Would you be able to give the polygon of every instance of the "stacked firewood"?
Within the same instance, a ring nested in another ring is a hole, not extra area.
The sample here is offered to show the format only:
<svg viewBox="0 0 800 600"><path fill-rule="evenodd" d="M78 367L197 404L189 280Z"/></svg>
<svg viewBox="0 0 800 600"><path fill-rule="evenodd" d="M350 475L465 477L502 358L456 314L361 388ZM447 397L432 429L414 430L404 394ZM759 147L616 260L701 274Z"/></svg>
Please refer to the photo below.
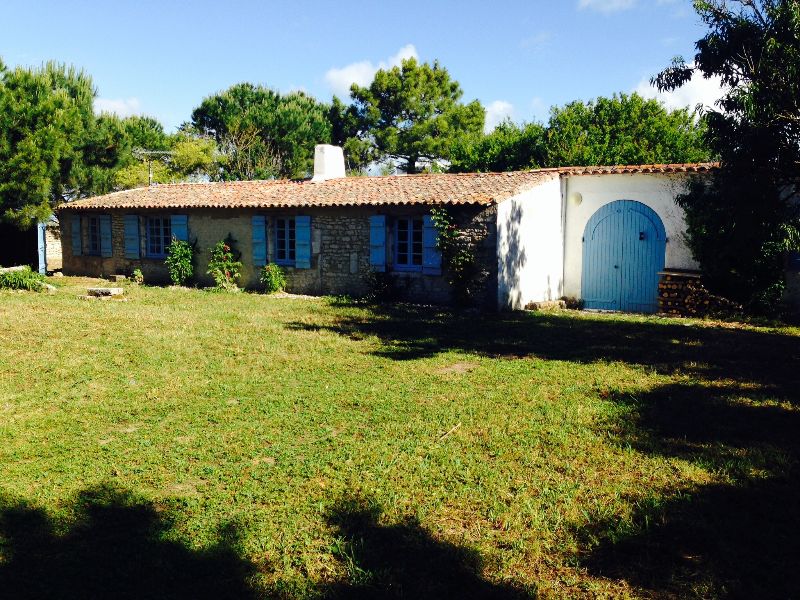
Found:
<svg viewBox="0 0 800 600"><path fill-rule="evenodd" d="M731 301L719 296L712 294L703 286L700 275L696 273L666 272L661 274L661 279L659 283L659 308L661 313L670 316L695 317L729 316L741 313L742 307Z"/></svg>

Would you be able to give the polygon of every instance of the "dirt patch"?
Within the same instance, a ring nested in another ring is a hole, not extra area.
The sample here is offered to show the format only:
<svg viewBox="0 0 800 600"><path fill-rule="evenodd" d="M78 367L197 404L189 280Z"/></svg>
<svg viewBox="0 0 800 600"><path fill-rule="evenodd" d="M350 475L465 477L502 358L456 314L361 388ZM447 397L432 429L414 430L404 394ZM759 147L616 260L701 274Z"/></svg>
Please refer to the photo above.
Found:
<svg viewBox="0 0 800 600"><path fill-rule="evenodd" d="M444 375L449 374L465 374L471 372L479 366L475 363L463 362L458 362L438 369L435 373Z"/></svg>
<svg viewBox="0 0 800 600"><path fill-rule="evenodd" d="M177 482L170 485L165 490L168 495L187 496L199 496L198 487L203 483L200 481L186 481L184 482Z"/></svg>
<svg viewBox="0 0 800 600"><path fill-rule="evenodd" d="M322 299L318 296L315 296L299 294L293 294L286 292L275 292L270 294L266 294L265 296L271 298L290 299L307 300L311 299L316 300Z"/></svg>

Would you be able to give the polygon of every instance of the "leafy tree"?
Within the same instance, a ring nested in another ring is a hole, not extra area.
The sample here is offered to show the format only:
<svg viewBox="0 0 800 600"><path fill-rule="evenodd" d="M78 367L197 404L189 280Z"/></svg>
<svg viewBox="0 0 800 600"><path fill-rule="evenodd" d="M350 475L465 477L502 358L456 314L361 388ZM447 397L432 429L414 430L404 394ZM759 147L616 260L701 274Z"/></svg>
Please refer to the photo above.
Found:
<svg viewBox="0 0 800 600"><path fill-rule="evenodd" d="M148 165L135 156L134 149L170 150L172 154L169 163L155 162L156 181L175 181L214 170L215 150L213 141L183 134L169 136L155 119L136 116L122 119L112 114L95 115L93 109L95 92L89 75L73 67L51 62L39 68L18 68L8 71L0 60L0 218L24 228L48 217L57 203L148 183Z"/></svg>
<svg viewBox="0 0 800 600"><path fill-rule="evenodd" d="M159 121L154 118L146 116L132 115L121 120L122 127L125 141L130 148L141 148L149 150L167 150L170 145L170 136L165 133L163 126Z"/></svg>
<svg viewBox="0 0 800 600"><path fill-rule="evenodd" d="M65 200L90 193L92 177L88 164L84 160L84 148L94 123L93 104L95 93L90 76L74 68L51 62L38 69L17 68L9 71L0 61L0 213L3 219L24 228L50 216L53 206Z"/></svg>
<svg viewBox="0 0 800 600"><path fill-rule="evenodd" d="M600 98L586 103L578 101L552 109L547 127L537 123L517 125L508 120L486 135L474 135L457 140L451 150L451 172L519 170L540 167L691 162L708 160L710 154L703 137L705 126L687 109L670 111L657 100L647 100L636 94L620 94L610 98Z"/></svg>
<svg viewBox="0 0 800 600"><path fill-rule="evenodd" d="M463 93L460 86L438 62L420 64L412 58L403 61L401 66L378 71L369 87L351 86L351 96L353 103L353 123L345 121L345 127L354 125L357 130L352 142L345 142L345 147L357 156L357 162L368 156L399 162L406 173L417 173L420 161L429 163L449 159L451 146L461 136L479 134L483 128L485 116L484 109L477 100L465 105L460 102Z"/></svg>
<svg viewBox="0 0 800 600"><path fill-rule="evenodd" d="M152 117L136 116L121 118L113 114L105 113L97 117L88 138L84 151L93 166L90 172L92 179L90 187L92 194L101 194L116 190L148 185L148 164L140 157L134 152L139 149L167 151L173 142L173 138L165 133L162 125ZM154 182L167 182L175 179L177 175L173 173L164 164L154 164Z"/></svg>
<svg viewBox="0 0 800 600"><path fill-rule="evenodd" d="M658 100L646 100L636 93L630 95L619 94L609 98L601 97L589 102L572 102L561 108L554 107L551 111L547 132L546 166L576 166L696 162L708 160L709 154L703 139L704 127L688 109L669 110Z"/></svg>
<svg viewBox="0 0 800 600"><path fill-rule="evenodd" d="M329 142L331 133L328 107L302 92L294 92L284 95L270 89L248 83L242 83L207 98L193 111L189 127L216 140L227 159L219 175L223 179L246 179L284 177L304 177L313 170L314 145Z"/></svg>
<svg viewBox="0 0 800 600"><path fill-rule="evenodd" d="M450 172L496 172L520 170L542 167L546 162L547 153L546 144L546 128L538 122L518 125L508 120L501 123L488 135L476 135L460 138L452 147L450 157Z"/></svg>
<svg viewBox="0 0 800 600"><path fill-rule="evenodd" d="M708 143L721 158L721 167L716 176L694 182L679 202L686 211L690 246L703 271L708 288L740 302L757 312L774 312L785 289L784 262L786 253L800 247L800 219L790 191L796 190L800 172L800 3L796 0L716 0L695 2L695 8L708 28L707 34L696 43L697 52L691 65L679 57L652 81L662 90L676 89L686 83L697 73L707 78L719 76L726 91L716 107L709 109L706 115Z"/></svg>
<svg viewBox="0 0 800 600"><path fill-rule="evenodd" d="M127 189L149 185L151 176L153 183L172 183L195 179L212 178L219 170L219 159L216 145L213 139L199 136L185 132L169 135L164 133L163 128L159 122L149 117L129 117L119 121L120 134L117 138L116 157L117 161L113 176L114 189ZM142 150L150 152L154 151L160 153L155 155L142 153Z"/></svg>
<svg viewBox="0 0 800 600"><path fill-rule="evenodd" d="M353 104L345 105L338 97L334 96L329 112L329 120L331 124L331 143L342 147L345 155L347 169L353 174L365 174L370 164L379 160L380 157L369 139L369 130L363 120L359 118L357 107Z"/></svg>

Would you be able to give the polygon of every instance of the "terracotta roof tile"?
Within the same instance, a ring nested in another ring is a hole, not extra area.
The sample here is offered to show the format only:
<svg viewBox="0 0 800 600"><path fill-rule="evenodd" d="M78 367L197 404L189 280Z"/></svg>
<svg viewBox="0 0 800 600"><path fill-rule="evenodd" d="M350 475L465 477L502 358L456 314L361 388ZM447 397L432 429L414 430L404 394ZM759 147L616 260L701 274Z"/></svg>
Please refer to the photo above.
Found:
<svg viewBox="0 0 800 600"><path fill-rule="evenodd" d="M499 173L442 174L375 177L348 177L320 182L278 180L169 184L126 190L63 204L58 208L73 210L229 208L291 208L309 207L462 204L492 205L561 175L593 175L604 174L702 172L713 168L712 163L688 165L660 165L597 167L571 167Z"/></svg>
<svg viewBox="0 0 800 600"><path fill-rule="evenodd" d="M590 166L562 167L558 169L561 174L568 175L577 175L630 174L645 174L649 173L658 174L685 173L704 173L715 169L720 165L717 163L688 163L686 164L662 164L640 165L596 166Z"/></svg>
<svg viewBox="0 0 800 600"><path fill-rule="evenodd" d="M350 177L315 183L308 181L297 182L284 180L170 184L127 190L64 204L59 209L89 210L94 209L221 208L275 208L339 206L439 204L493 204L559 175L550 171L466 174L441 174L376 177Z"/></svg>

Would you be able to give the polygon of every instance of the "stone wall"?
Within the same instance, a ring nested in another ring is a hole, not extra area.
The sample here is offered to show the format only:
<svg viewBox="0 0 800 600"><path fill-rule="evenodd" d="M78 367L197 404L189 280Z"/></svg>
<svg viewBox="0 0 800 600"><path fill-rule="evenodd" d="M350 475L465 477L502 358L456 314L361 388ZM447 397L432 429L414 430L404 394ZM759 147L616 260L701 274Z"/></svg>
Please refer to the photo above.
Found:
<svg viewBox="0 0 800 600"><path fill-rule="evenodd" d="M62 234L63 272L69 275L108 276L114 274L129 274L136 268L141 269L147 283L169 283L168 273L162 259L125 259L124 254L124 218L126 214L154 215L188 214L189 239L196 242L195 280L202 285L212 285L213 281L206 275L210 248L229 234L235 239L243 265L241 286L259 289L258 270L253 261L252 234L252 216L264 215L271 224L274 217L311 216L312 236L311 267L306 270L284 265L289 292L314 295L341 294L360 296L368 293L367 275L369 271L369 216L386 213L390 228L393 218L426 214L425 207L337 208L332 207L301 210L235 210L231 209L156 211L109 211L112 217L112 257L86 256L72 256L71 243L72 211L62 210ZM487 274L487 299L491 301L496 294L497 277L495 249L496 237L494 208L458 207L452 210L457 223L469 229L477 241L477 255ZM448 303L451 299L451 291L446 276L433 276L415 272L393 272L390 263L387 267L401 299L430 303ZM270 226L267 231L268 260L274 260L274 232ZM145 233L142 218L140 233L143 256ZM84 225L83 232L84 238L88 228Z"/></svg>
<svg viewBox="0 0 800 600"><path fill-rule="evenodd" d="M45 230L46 258L46 270L49 272L61 270L62 266L62 249L60 229L58 223L50 222Z"/></svg>

